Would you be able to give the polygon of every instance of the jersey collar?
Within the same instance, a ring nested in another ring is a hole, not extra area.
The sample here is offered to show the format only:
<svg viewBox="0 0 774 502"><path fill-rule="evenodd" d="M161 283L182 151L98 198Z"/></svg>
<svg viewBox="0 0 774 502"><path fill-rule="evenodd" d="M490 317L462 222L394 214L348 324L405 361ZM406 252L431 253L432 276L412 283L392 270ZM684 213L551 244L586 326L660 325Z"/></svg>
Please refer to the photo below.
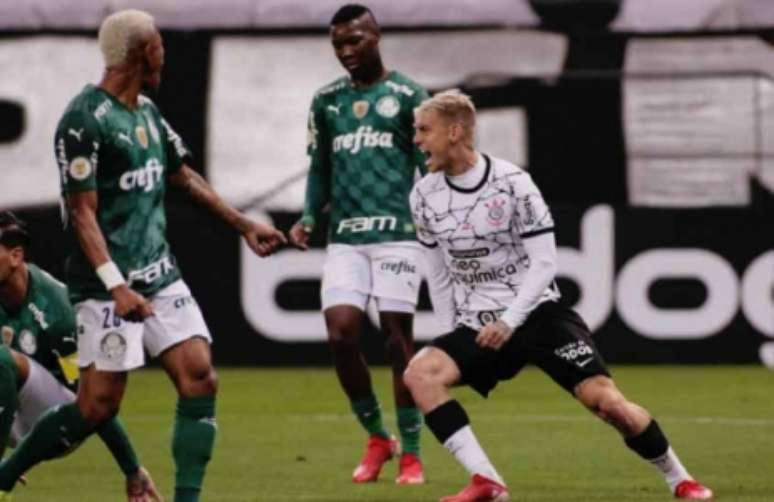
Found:
<svg viewBox="0 0 774 502"><path fill-rule="evenodd" d="M452 182L448 176L444 175L446 182L451 189L463 193L472 193L476 192L482 188L489 176L491 168L491 161L488 155L481 153L481 155L485 162L485 169L484 174L479 182L474 186L470 188L464 188L456 185Z"/></svg>

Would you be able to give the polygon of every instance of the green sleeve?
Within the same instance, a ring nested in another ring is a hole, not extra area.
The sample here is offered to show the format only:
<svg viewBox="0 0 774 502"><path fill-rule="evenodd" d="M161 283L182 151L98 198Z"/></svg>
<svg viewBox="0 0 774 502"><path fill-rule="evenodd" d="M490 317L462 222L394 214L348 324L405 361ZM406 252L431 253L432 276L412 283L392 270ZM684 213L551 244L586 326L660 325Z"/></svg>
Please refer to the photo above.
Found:
<svg viewBox="0 0 774 502"><path fill-rule="evenodd" d="M49 334L51 338L51 346L53 351L61 358L65 358L77 352L77 332L74 309L68 305L65 312L63 312L58 322L54 324Z"/></svg>
<svg viewBox="0 0 774 502"><path fill-rule="evenodd" d="M178 171L184 163L190 162L192 157L191 152L181 137L164 118L159 115L159 118L163 127L165 142L165 147L167 159L167 167L168 173L172 173Z"/></svg>
<svg viewBox="0 0 774 502"><path fill-rule="evenodd" d="M99 150L102 139L99 125L91 113L79 110L66 113L60 121L55 134L55 153L59 169L62 193L78 192L96 190L97 186L96 177L99 161Z"/></svg>
<svg viewBox="0 0 774 502"><path fill-rule="evenodd" d="M308 144L307 151L310 158L310 167L307 182L304 210L301 223L313 229L323 209L330 200L331 186L331 176L330 139L324 119L320 98L316 97L313 101L311 108L308 125Z"/></svg>

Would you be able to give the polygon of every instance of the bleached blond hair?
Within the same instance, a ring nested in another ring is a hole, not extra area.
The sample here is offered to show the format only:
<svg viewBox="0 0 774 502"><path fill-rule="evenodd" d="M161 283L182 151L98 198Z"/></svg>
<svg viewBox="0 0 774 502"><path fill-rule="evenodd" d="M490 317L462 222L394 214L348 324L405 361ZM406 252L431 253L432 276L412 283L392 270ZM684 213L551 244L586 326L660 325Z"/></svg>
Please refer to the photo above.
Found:
<svg viewBox="0 0 774 502"><path fill-rule="evenodd" d="M100 27L98 35L98 41L105 65L108 68L125 62L131 50L137 47L156 31L154 18L146 12L133 9L117 11L104 19Z"/></svg>
<svg viewBox="0 0 774 502"><path fill-rule="evenodd" d="M451 89L437 93L429 99L423 101L415 111L415 113L420 114L429 111L434 111L448 122L461 124L465 133L466 137L472 141L475 131L475 123L476 109L474 104L469 96L463 93L458 89Z"/></svg>

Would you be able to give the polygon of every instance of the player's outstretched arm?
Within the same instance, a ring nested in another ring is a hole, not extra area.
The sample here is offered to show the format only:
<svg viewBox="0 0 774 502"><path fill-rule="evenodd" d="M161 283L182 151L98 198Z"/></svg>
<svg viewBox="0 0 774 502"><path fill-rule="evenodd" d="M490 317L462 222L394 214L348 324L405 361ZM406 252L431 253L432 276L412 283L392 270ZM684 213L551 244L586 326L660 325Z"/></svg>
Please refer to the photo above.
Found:
<svg viewBox="0 0 774 502"><path fill-rule="evenodd" d="M70 219L80 246L90 263L95 269L115 301L115 314L130 321L137 322L153 314L153 308L148 300L129 288L120 272L111 259L104 236L98 224L96 215L98 203L97 192L93 190L69 193L67 197Z"/></svg>
<svg viewBox="0 0 774 502"><path fill-rule="evenodd" d="M169 175L169 180L172 185L180 188L190 195L193 199L207 208L242 234L251 250L260 256L267 256L273 253L283 244L287 243L284 234L272 226L254 221L249 218L228 204L218 195L207 181L187 165L183 165L179 170Z"/></svg>

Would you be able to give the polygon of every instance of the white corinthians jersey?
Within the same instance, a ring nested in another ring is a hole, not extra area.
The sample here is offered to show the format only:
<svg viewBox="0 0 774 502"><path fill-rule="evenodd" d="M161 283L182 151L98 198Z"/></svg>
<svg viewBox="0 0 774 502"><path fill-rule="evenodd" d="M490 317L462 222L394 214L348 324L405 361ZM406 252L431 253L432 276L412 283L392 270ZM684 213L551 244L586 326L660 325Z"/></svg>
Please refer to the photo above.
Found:
<svg viewBox="0 0 774 502"><path fill-rule="evenodd" d="M410 203L420 243L428 247L439 247L452 280L455 309L455 324L462 324L477 330L500 316L512 303L518 294L530 262L522 242L529 237L553 231L553 218L538 189L527 172L506 161L484 155L485 174L477 185L467 189L455 186L442 172L430 173L417 183L411 192ZM553 282L543 293L539 303L549 300L558 300L560 293Z"/></svg>

